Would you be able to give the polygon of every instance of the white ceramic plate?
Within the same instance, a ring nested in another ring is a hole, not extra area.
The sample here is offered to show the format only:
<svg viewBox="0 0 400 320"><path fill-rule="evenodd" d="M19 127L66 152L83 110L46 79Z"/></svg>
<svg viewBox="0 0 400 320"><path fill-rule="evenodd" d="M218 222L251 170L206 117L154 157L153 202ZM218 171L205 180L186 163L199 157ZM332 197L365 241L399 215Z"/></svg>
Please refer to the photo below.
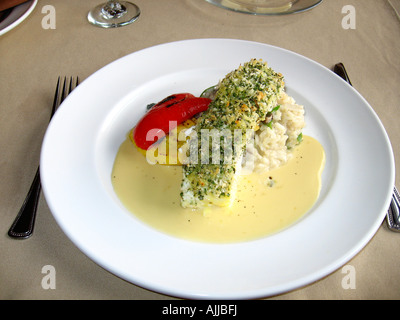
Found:
<svg viewBox="0 0 400 320"><path fill-rule="evenodd" d="M27 18L31 13L35 7L38 1L39 0L32 0L19 5L13 8L10 13L5 19L0 22L0 36L13 29L14 28Z"/></svg>
<svg viewBox="0 0 400 320"><path fill-rule="evenodd" d="M283 293L313 282L331 273L346 263L365 246L380 226L389 205L394 179L394 163L391 146L384 128L371 107L354 89L325 67L293 52L260 43L225 39L201 39L164 44L130 54L104 67L83 82L64 102L54 117L45 136L41 157L41 177L47 202L56 220L73 243L98 264L118 276L142 287L169 295L187 298L227 299L258 298ZM262 58L285 76L288 93L305 106L307 126L305 133L318 139L325 148L327 159L320 198L312 210L296 224L277 234L259 240L234 244L208 244L186 241L158 232L137 219L122 206L113 191L111 180L111 171L118 148L144 111L147 104L159 100L172 93L187 91L199 95L203 89L214 84L227 73L252 58Z"/></svg>

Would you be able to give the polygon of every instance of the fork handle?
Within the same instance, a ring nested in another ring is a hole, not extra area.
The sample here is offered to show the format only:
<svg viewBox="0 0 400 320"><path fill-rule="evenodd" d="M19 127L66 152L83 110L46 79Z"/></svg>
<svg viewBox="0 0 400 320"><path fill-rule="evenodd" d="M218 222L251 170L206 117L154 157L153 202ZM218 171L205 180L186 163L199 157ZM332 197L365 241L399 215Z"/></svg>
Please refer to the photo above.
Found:
<svg viewBox="0 0 400 320"><path fill-rule="evenodd" d="M8 235L13 238L25 239L31 236L33 231L35 218L41 189L40 174L39 166L36 173L36 174L28 193L20 210L18 214L8 232Z"/></svg>

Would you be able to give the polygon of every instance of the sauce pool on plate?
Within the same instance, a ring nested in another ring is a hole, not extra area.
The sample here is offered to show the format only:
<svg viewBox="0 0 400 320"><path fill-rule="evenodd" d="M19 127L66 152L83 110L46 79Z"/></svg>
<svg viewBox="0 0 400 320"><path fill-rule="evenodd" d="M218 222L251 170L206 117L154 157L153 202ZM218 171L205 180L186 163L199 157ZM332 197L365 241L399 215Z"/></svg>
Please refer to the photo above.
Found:
<svg viewBox="0 0 400 320"><path fill-rule="evenodd" d="M294 149L292 158L284 166L265 173L254 173L240 176L235 200L231 208L211 207L204 209L183 209L180 204L180 189L182 178L182 166L151 165L147 162L146 157L141 154L128 138L121 145L115 160L112 175L112 183L116 194L124 206L141 221L160 231L173 236L194 241L221 243L237 242L253 240L267 236L287 228L306 214L314 205L319 195L321 187L321 176L325 162L325 152L320 143L312 137L304 136L302 142Z"/></svg>

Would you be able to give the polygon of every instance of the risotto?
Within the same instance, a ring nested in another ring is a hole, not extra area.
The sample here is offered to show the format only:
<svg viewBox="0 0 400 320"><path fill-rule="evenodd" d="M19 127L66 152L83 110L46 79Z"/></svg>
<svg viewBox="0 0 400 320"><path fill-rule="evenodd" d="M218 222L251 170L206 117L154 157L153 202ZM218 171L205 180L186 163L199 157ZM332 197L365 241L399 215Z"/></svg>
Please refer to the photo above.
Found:
<svg viewBox="0 0 400 320"><path fill-rule="evenodd" d="M279 108L273 114L272 118L262 123L259 130L255 132L254 144L248 144L242 167L242 173L246 174L253 170L259 173L270 171L281 166L291 159L293 149L302 141L302 131L305 126L305 121L304 117L305 111L302 105L296 104L295 100L283 91L278 101Z"/></svg>

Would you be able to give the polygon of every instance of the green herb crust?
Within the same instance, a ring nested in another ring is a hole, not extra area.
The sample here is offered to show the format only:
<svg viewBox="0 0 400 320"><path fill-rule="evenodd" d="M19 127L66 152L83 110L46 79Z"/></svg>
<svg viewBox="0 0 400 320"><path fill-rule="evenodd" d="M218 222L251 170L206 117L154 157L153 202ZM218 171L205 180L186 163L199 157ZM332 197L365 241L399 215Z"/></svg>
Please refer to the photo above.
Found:
<svg viewBox="0 0 400 320"><path fill-rule="evenodd" d="M236 178L248 136L245 135L249 130L258 131L259 124L266 119L267 114L277 106L277 101L284 87L283 76L270 68L261 60L252 59L227 75L219 84L215 98L211 103L208 109L199 117L195 129L197 136L197 162L183 165L183 178L181 188L181 203L183 207L196 208L210 205L229 206L233 201L236 188ZM201 143L204 133L211 130L218 130L225 133L220 137L220 146L210 143L205 147ZM223 143L228 139L231 144L234 138L236 147L231 154L226 154ZM214 151L221 153L219 164L214 162L211 158ZM239 141L235 135L238 130L241 134ZM232 161L226 161L228 157Z"/></svg>

